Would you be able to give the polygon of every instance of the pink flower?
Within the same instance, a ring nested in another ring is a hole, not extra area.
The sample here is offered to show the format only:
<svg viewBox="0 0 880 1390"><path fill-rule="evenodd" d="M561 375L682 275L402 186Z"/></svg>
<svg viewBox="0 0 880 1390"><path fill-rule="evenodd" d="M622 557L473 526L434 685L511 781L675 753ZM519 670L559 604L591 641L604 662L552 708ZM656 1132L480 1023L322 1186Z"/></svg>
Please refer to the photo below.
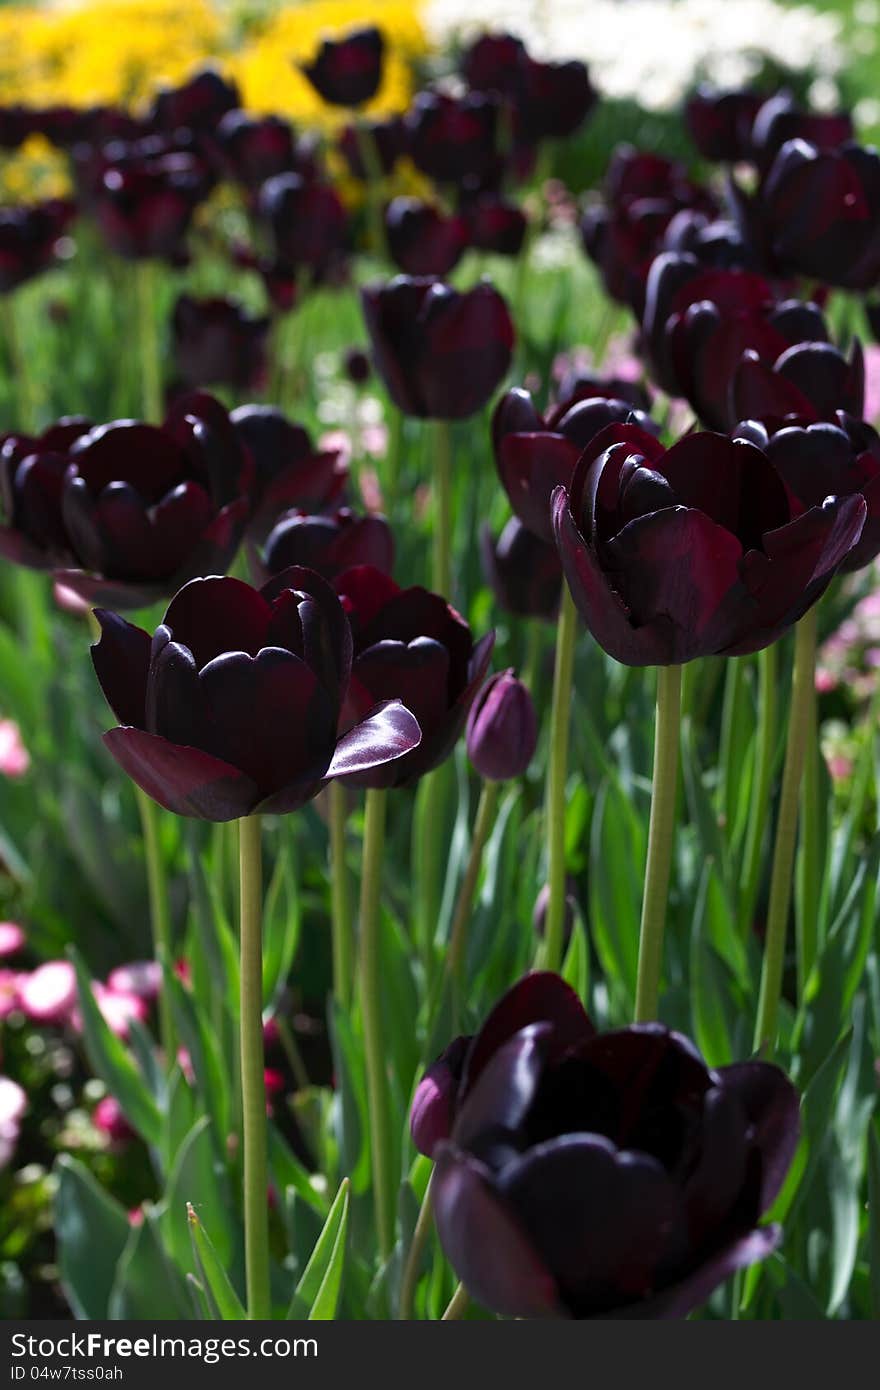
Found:
<svg viewBox="0 0 880 1390"><path fill-rule="evenodd" d="M18 725L11 719L0 719L0 773L12 779L22 778L29 770L31 758L23 743Z"/></svg>
<svg viewBox="0 0 880 1390"><path fill-rule="evenodd" d="M880 345L870 344L864 347L865 391L864 418L869 422L880 420Z"/></svg>
<svg viewBox="0 0 880 1390"><path fill-rule="evenodd" d="M128 1122L121 1107L115 1097L108 1095L98 1102L92 1116L93 1124L98 1131L107 1136L111 1143L115 1145L123 1144L134 1137L134 1132Z"/></svg>
<svg viewBox="0 0 880 1390"><path fill-rule="evenodd" d="M23 949L26 940L24 931L18 923L8 922L0 922L0 958L16 954Z"/></svg>
<svg viewBox="0 0 880 1390"><path fill-rule="evenodd" d="M18 972L6 969L0 969L0 1020L5 1018L19 1006L19 976Z"/></svg>
<svg viewBox="0 0 880 1390"><path fill-rule="evenodd" d="M4 1167L11 1161L19 1135L20 1122L26 1108L27 1100L25 1092L16 1082L4 1076L0 1076L0 1168Z"/></svg>
<svg viewBox="0 0 880 1390"><path fill-rule="evenodd" d="M828 760L828 766L831 777L836 781L846 780L853 773L853 764L851 759L842 754L834 754Z"/></svg>
<svg viewBox="0 0 880 1390"><path fill-rule="evenodd" d="M325 432L320 438L318 446L322 452L335 452L339 453L340 467L347 468L352 459L352 442L348 433L340 429Z"/></svg>
<svg viewBox="0 0 880 1390"><path fill-rule="evenodd" d="M824 694L836 689L838 682L837 676L832 672L826 668L817 668L815 675L815 688L818 693Z"/></svg>
<svg viewBox="0 0 880 1390"><path fill-rule="evenodd" d="M161 968L158 962L150 960L133 961L113 969L107 977L107 987L116 993L136 995L149 1004L155 1001L159 994L161 983Z"/></svg>
<svg viewBox="0 0 880 1390"><path fill-rule="evenodd" d="M148 1015L148 1006L142 998L132 993L117 991L98 981L94 981L92 986L95 999L105 1022L112 1033L123 1040L127 1040L129 1033L129 1024L133 1018L145 1023ZM71 1021L77 1032L82 1032L82 1019L78 1009L71 1016Z"/></svg>
<svg viewBox="0 0 880 1390"><path fill-rule="evenodd" d="M77 995L74 967L67 961L57 960L45 963L29 974L20 975L18 985L18 1006L32 1022L62 1024L70 1020L76 1005Z"/></svg>
<svg viewBox="0 0 880 1390"><path fill-rule="evenodd" d="M92 605L72 589L59 582L55 582L53 589L53 597L56 604L60 609L76 617L83 617L87 615Z"/></svg>

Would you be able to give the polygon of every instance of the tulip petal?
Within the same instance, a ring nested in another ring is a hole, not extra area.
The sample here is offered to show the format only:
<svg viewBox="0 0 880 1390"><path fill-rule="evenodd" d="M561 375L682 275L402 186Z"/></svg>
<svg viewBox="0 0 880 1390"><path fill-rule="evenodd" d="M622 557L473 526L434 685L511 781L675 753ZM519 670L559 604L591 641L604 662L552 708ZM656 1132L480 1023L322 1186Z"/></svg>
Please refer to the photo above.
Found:
<svg viewBox="0 0 880 1390"><path fill-rule="evenodd" d="M552 521L550 511L550 499L557 484L569 488L581 450L574 442L560 434L544 432L527 434L507 434L501 441L498 453L498 468L500 477L514 512L532 533L548 543L552 542Z"/></svg>
<svg viewBox="0 0 880 1390"><path fill-rule="evenodd" d="M519 1133L535 1098L547 1056L553 1045L553 1025L548 1020L522 1027L490 1056L476 1080L467 1079L468 1089L461 1102L453 1134L456 1143L496 1170L518 1154L526 1142L525 1133Z"/></svg>
<svg viewBox="0 0 880 1390"><path fill-rule="evenodd" d="M536 971L526 975L507 991L490 1013L475 1038L467 1059L462 1079L462 1097L468 1093L493 1055L522 1029L533 1023L550 1022L553 1026L553 1055L558 1055L587 1041L595 1035L595 1030L575 991L553 971Z"/></svg>
<svg viewBox="0 0 880 1390"><path fill-rule="evenodd" d="M399 700L390 700L378 706L362 721L351 729L338 743L326 774L327 778L341 777L364 772L396 760L419 746L422 732L415 717Z"/></svg>
<svg viewBox="0 0 880 1390"><path fill-rule="evenodd" d="M190 580L175 594L165 614L164 623L170 629L173 639L189 648L200 669L214 658L226 652L239 651L255 656L265 642L265 636L271 616L271 609L265 598L248 584L236 578L212 576Z"/></svg>
<svg viewBox="0 0 880 1390"><path fill-rule="evenodd" d="M120 724L145 728L145 696L150 664L151 639L148 633L108 610L95 610L95 616L101 628L101 638L90 647L93 665L104 695Z"/></svg>
<svg viewBox="0 0 880 1390"><path fill-rule="evenodd" d="M754 352L746 352L736 366L731 385L732 414L740 421L783 417L793 414L800 417L813 418L815 414L812 404L795 385L776 372L771 365L760 360Z"/></svg>
<svg viewBox="0 0 880 1390"><path fill-rule="evenodd" d="M118 727L104 734L104 743L125 772L160 805L175 814L214 821L234 820L250 813L258 801L257 786L247 775L225 762L199 749L173 744L160 737L136 728Z"/></svg>
<svg viewBox="0 0 880 1390"><path fill-rule="evenodd" d="M705 1303L714 1290L735 1272L766 1258L778 1247L782 1237L781 1226L767 1226L758 1228L735 1240L705 1259L698 1269L683 1279L642 1302L615 1309L598 1316L607 1318L665 1320L682 1319Z"/></svg>
<svg viewBox="0 0 880 1390"><path fill-rule="evenodd" d="M746 1140L748 1124L744 1109L731 1087L717 1086L706 1092L702 1113L696 1163L685 1179L683 1193L691 1249L701 1249L708 1237L725 1228L725 1223L746 1188L748 1146ZM751 1211L747 1220L756 1219L760 1211Z"/></svg>
<svg viewBox="0 0 880 1390"><path fill-rule="evenodd" d="M738 1098L753 1129L752 1139L762 1158L761 1211L768 1210L781 1188L795 1153L800 1133L800 1101L794 1086L779 1068L765 1062L747 1061L720 1068L718 1073L722 1086Z"/></svg>
<svg viewBox="0 0 880 1390"><path fill-rule="evenodd" d="M470 1294L487 1307L505 1316L537 1318L565 1315L559 1303L555 1281L513 1216L491 1187L488 1170L469 1155L444 1142L437 1148L433 1187L436 1224L442 1248Z"/></svg>

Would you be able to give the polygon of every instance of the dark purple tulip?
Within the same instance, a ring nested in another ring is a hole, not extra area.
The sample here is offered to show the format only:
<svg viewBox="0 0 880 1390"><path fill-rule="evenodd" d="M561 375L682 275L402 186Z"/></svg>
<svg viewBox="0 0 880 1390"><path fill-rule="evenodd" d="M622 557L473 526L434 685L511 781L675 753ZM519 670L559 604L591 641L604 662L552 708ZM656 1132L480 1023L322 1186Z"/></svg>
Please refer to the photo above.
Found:
<svg viewBox="0 0 880 1390"><path fill-rule="evenodd" d="M851 117L847 112L825 113L812 113L801 110L790 93L781 92L762 103L752 126L751 139L755 161L762 170L768 169L779 151L786 142L796 139L803 140L823 151L833 151L853 140L854 130Z"/></svg>
<svg viewBox="0 0 880 1390"><path fill-rule="evenodd" d="M880 553L880 436L871 425L842 411L830 412L828 418L820 419L813 409L802 415L790 414L760 421L748 419L733 432L764 449L801 509L821 506L826 497L861 495L867 507L865 523L859 540L846 556L840 566L842 572L858 570L871 563Z"/></svg>
<svg viewBox="0 0 880 1390"><path fill-rule="evenodd" d="M510 367L514 336L513 325L504 299L487 281L466 292L459 292L435 280L399 276L387 284L364 287L361 292L365 319L372 346L373 362L396 406L406 414L423 418L458 419L470 417L484 407Z"/></svg>
<svg viewBox="0 0 880 1390"><path fill-rule="evenodd" d="M770 1254L780 1242L779 1227L757 1225L778 1194L794 1155L799 1133L799 1097L781 1069L758 1060L711 1070L688 1039L656 1022L597 1034L574 992L556 975L527 975L502 998L465 1051L441 1072L434 1103L426 1092L416 1127L428 1137L436 1164L433 1188L438 1234L453 1268L476 1301L506 1317L681 1319L702 1304L731 1273ZM443 1108L453 1121L444 1141ZM454 1103L450 1099L456 1070L460 1073Z"/></svg>
<svg viewBox="0 0 880 1390"><path fill-rule="evenodd" d="M225 571L238 547L246 524L252 464L238 440L225 409L210 396L195 392L176 401L161 427L124 419L89 429L74 440L66 454L61 495L62 520L69 551L68 566L56 570L56 577L86 600L122 608L142 607L172 593L193 577Z"/></svg>
<svg viewBox="0 0 880 1390"><path fill-rule="evenodd" d="M651 263L673 218L685 208L715 217L718 210L712 195L689 178L683 165L659 155L636 150L630 146L620 146L614 152L605 178L602 202L588 206L581 224L581 234L585 251L598 268L607 293L617 301L628 305L641 317L646 280Z"/></svg>
<svg viewBox="0 0 880 1390"><path fill-rule="evenodd" d="M693 256L665 253L656 259L649 275L642 337L658 383L671 394L684 396L706 426L727 431L742 415L733 398L733 383L740 363L746 353L771 365L791 350L800 364L803 381L823 382L822 394L843 387L842 376L851 375L841 354L827 342L827 329L817 305L795 301L779 301L771 282L750 271L704 269ZM851 387L835 404L852 410L855 403ZM858 375L857 357L851 372Z"/></svg>
<svg viewBox="0 0 880 1390"><path fill-rule="evenodd" d="M69 463L68 452L73 443L92 428L91 422L83 417L64 417L37 437L9 434L0 439L0 499L2 503L3 523L0 527L0 554L15 563L37 569L48 569L70 561L70 547L63 520L61 507L64 478Z"/></svg>
<svg viewBox="0 0 880 1390"><path fill-rule="evenodd" d="M751 443L708 432L688 434L667 450L652 436L632 425L615 425L602 432L581 455L569 490L557 488L552 500L554 531L563 567L575 604L596 640L616 660L632 666L678 664L708 654L737 655L765 648L799 619L820 596L861 535L867 509L862 496L828 497L805 511L795 503L767 453Z"/></svg>
<svg viewBox="0 0 880 1390"><path fill-rule="evenodd" d="M537 412L529 393L521 388L513 388L499 400L492 417L492 439L498 473L516 515L533 534L550 545L554 542L550 500L556 485L569 486L580 454L595 436L607 426L616 423L635 423L647 429L654 427L650 421L628 401L598 396L594 398L563 402L542 415Z"/></svg>
<svg viewBox="0 0 880 1390"><path fill-rule="evenodd" d="M383 174L387 175L392 172L397 162L408 150L408 133L403 118L397 114L382 120L363 123L363 128L371 142L374 153ZM352 176L362 181L370 179L371 175L365 164L361 137L356 126L350 125L344 128L338 139L339 147L347 163Z"/></svg>
<svg viewBox="0 0 880 1390"><path fill-rule="evenodd" d="M266 349L270 322L267 316L251 317L238 302L223 297L200 298L184 293L177 299L172 316L173 355L177 376L187 388L226 385L240 391L259 388L264 381L266 370Z"/></svg>
<svg viewBox="0 0 880 1390"><path fill-rule="evenodd" d="M432 1157L436 1146L449 1137L453 1124L455 1102L461 1080L463 1066L471 1041L471 1037L459 1036L447 1047L426 1071L417 1087L410 1111L410 1131L415 1148L425 1156Z"/></svg>
<svg viewBox="0 0 880 1390"><path fill-rule="evenodd" d="M282 515L271 530L264 545L260 563L265 578L294 566L312 569L330 581L354 566L369 565L389 575L393 569L394 545L391 530L385 518L377 514L357 515L347 507L333 513L317 515L295 510Z"/></svg>
<svg viewBox="0 0 880 1390"><path fill-rule="evenodd" d="M314 449L308 432L299 424L289 421L276 406L250 404L235 408L230 417L239 439L253 461L255 476L252 491L252 515L249 533L261 543L279 515L294 508L312 512L320 511L339 502L347 481L347 470L337 450L323 451Z"/></svg>
<svg viewBox="0 0 880 1390"><path fill-rule="evenodd" d="M59 242L65 234L75 214L74 203L54 198L41 204L0 207L0 294L9 293L56 262Z"/></svg>
<svg viewBox="0 0 880 1390"><path fill-rule="evenodd" d="M371 367L368 354L362 349L353 347L346 351L343 363L345 375L355 385L359 386L364 384L369 380L371 373Z"/></svg>
<svg viewBox="0 0 880 1390"><path fill-rule="evenodd" d="M528 225L525 213L514 204L495 194L485 193L462 203L462 212L468 224L471 243L475 250L516 257L522 249Z"/></svg>
<svg viewBox="0 0 880 1390"><path fill-rule="evenodd" d="M668 224L661 240L660 252L690 253L705 268L760 271L763 264L758 249L744 238L743 230L735 219L710 215L702 211L686 208L676 213Z"/></svg>
<svg viewBox="0 0 880 1390"><path fill-rule="evenodd" d="M261 188L258 201L258 211L269 232L276 258L290 267L306 266L318 270L331 255L340 251L345 243L347 220L345 210L337 194L330 186L306 181L300 174L288 173L271 178Z"/></svg>
<svg viewBox="0 0 880 1390"><path fill-rule="evenodd" d="M497 541L493 540L490 528L486 525L482 528L480 539L483 574L497 602L503 610L524 617L533 617L553 622L557 616L561 591L562 570L555 547L541 540L525 527L515 515L507 523Z"/></svg>
<svg viewBox="0 0 880 1390"><path fill-rule="evenodd" d="M475 91L494 92L513 102L517 97L521 86L523 68L527 59L527 51L522 41L509 33L486 33L477 38L466 51L462 59L462 73L468 86Z"/></svg>
<svg viewBox="0 0 880 1390"><path fill-rule="evenodd" d="M337 727L351 664L351 633L343 609L328 583L309 570L293 568L257 590L237 579L213 577L190 582L176 594L153 637L109 611L97 610L103 637L91 650L98 679L120 725L103 736L110 753L139 786L163 807L180 815L225 822L256 812L286 813L306 803L332 778L382 767L419 745L419 725L396 698L376 707L339 740Z"/></svg>
<svg viewBox="0 0 880 1390"><path fill-rule="evenodd" d="M491 633L474 645L470 628L445 599L420 587L400 589L388 575L363 565L341 574L334 583L351 622L354 646L351 680L343 713L343 727L360 718L378 701L399 697L417 718L423 736L419 748L396 764L350 779L357 786L407 786L447 759L464 728L471 705L486 676L495 635Z"/></svg>
<svg viewBox="0 0 880 1390"><path fill-rule="evenodd" d="M635 409L647 415L651 409L652 397L647 385L641 381L619 376L607 375L597 371L586 371L580 368L571 368L561 377L558 389L560 400L572 406L576 401L600 397L628 402Z"/></svg>
<svg viewBox="0 0 880 1390"><path fill-rule="evenodd" d="M700 154L706 159L732 163L749 159L752 153L752 126L764 99L760 94L747 89L719 90L703 85L687 100L684 110L685 125Z"/></svg>
<svg viewBox="0 0 880 1390"><path fill-rule="evenodd" d="M154 99L151 116L152 123L160 130L172 131L183 128L199 133L209 133L215 129L224 115L241 106L241 95L235 83L224 79L215 69L205 68L180 85L160 90Z"/></svg>
<svg viewBox="0 0 880 1390"><path fill-rule="evenodd" d="M575 879L567 873L564 909L563 936L564 950L567 950L574 924L578 914L577 885ZM546 917L549 905L550 891L550 883L545 883L539 892L534 905L532 917L532 927L538 937L543 938L546 930Z"/></svg>
<svg viewBox="0 0 880 1390"><path fill-rule="evenodd" d="M373 25L349 32L339 40L324 39L314 63L302 66L302 71L325 102L332 105L351 108L363 105L375 96L381 82L385 42L381 31Z"/></svg>
<svg viewBox="0 0 880 1390"><path fill-rule="evenodd" d="M874 287L880 278L880 156L874 149L847 142L835 150L823 151L802 140L791 140L782 146L765 178L753 209L769 254L781 269L859 292Z"/></svg>
<svg viewBox="0 0 880 1390"><path fill-rule="evenodd" d="M162 153L154 158L132 157L105 165L90 199L90 206L104 239L113 251L126 259L135 260L154 257L172 261L181 255L195 209L209 191L210 181L202 161L191 153Z"/></svg>
<svg viewBox="0 0 880 1390"><path fill-rule="evenodd" d="M408 152L419 170L438 183L462 185L469 179L480 183L496 173L499 160L498 137L500 104L494 96L476 92L457 97L443 93L423 92L417 95L406 117Z"/></svg>
<svg viewBox="0 0 880 1390"><path fill-rule="evenodd" d="M410 276L445 276L457 265L468 246L469 240L468 224L462 216L446 214L436 207L415 198L399 197L392 200L386 211L385 222L388 247L392 260L401 271Z"/></svg>
<svg viewBox="0 0 880 1390"><path fill-rule="evenodd" d="M521 88L514 106L514 128L519 139L533 145L547 139L565 139L572 135L584 122L596 104L597 94L590 81L587 67L581 61L541 62L527 58L523 64Z"/></svg>
<svg viewBox="0 0 880 1390"><path fill-rule="evenodd" d="M33 130L31 114L27 107L17 104L0 106L0 148L7 150L15 150L26 140Z"/></svg>
<svg viewBox="0 0 880 1390"><path fill-rule="evenodd" d="M784 350L775 361L763 361L758 353L749 350L740 360L733 375L731 391L732 413L735 419L796 416L817 420L831 418L838 410L860 419L864 412L865 380L864 359L859 341L853 338L848 359L836 346L820 339L800 342Z"/></svg>
<svg viewBox="0 0 880 1390"><path fill-rule="evenodd" d="M534 705L529 690L515 675L512 668L491 677L475 699L468 716L466 731L466 745L470 762L483 779L494 781L505 781L521 776L527 769L535 752L538 730Z"/></svg>
<svg viewBox="0 0 880 1390"><path fill-rule="evenodd" d="M254 192L271 177L291 172L314 176L315 170L302 167L304 158L308 164L308 157L299 147L290 123L276 116L256 117L243 110L231 110L224 115L214 134L214 144L223 174Z"/></svg>

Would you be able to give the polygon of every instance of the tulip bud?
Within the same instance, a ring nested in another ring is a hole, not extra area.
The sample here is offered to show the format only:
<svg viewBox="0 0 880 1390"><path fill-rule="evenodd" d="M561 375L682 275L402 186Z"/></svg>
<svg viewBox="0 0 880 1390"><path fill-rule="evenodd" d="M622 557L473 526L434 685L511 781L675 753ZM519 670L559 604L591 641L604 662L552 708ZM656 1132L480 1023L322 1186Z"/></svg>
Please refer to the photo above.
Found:
<svg viewBox="0 0 880 1390"><path fill-rule="evenodd" d="M431 1158L438 1143L449 1138L454 1120L455 1100L462 1074L465 1057L472 1038L460 1035L452 1041L425 1073L416 1090L410 1113L410 1129L414 1145L419 1152Z"/></svg>
<svg viewBox="0 0 880 1390"><path fill-rule="evenodd" d="M575 881L571 875L567 875L564 909L563 938L564 946L567 950L578 908ZM532 918L533 929L538 937L543 938L545 933L547 908L549 903L550 889L549 884L544 884L535 901Z"/></svg>
<svg viewBox="0 0 880 1390"><path fill-rule="evenodd" d="M466 734L467 750L471 761L481 776L489 780L502 781L522 775L527 769L535 750L537 739L537 721L531 696L527 688L510 669L492 677L484 687L469 715Z"/></svg>
<svg viewBox="0 0 880 1390"><path fill-rule="evenodd" d="M352 384L361 385L367 381L371 374L371 366L368 354L362 348L352 347L346 351L344 358L344 373Z"/></svg>

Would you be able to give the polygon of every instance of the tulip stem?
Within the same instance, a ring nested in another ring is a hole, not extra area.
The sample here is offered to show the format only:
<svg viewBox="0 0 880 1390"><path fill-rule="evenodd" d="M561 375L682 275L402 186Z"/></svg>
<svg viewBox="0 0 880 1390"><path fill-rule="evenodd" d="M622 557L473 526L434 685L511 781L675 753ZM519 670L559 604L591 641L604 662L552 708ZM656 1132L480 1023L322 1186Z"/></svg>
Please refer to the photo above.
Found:
<svg viewBox="0 0 880 1390"><path fill-rule="evenodd" d="M350 886L346 860L347 790L337 781L331 781L328 789L330 842L330 872L334 995L341 1008L347 1008L352 986L352 957L353 937Z"/></svg>
<svg viewBox="0 0 880 1390"><path fill-rule="evenodd" d="M385 177L377 144L373 132L365 122L357 120L355 124L358 146L365 176L365 193L370 249L376 258L382 261L387 260L387 252L382 197L385 181Z"/></svg>
<svg viewBox="0 0 880 1390"><path fill-rule="evenodd" d="M173 967L170 915L167 879L159 836L159 811L155 802L137 785L135 789L142 830L147 876L147 882L154 958L160 962L167 960L169 967ZM162 982L160 986L158 1002L160 1039L168 1067L173 1064L175 1057L174 1030L170 999Z"/></svg>
<svg viewBox="0 0 880 1390"><path fill-rule="evenodd" d="M743 935L747 940L751 931L760 884L764 844L776 747L778 708L777 682L778 678L778 647L774 644L759 652L759 671L758 725L750 807L742 873L742 893L740 903L740 926Z"/></svg>
<svg viewBox="0 0 880 1390"><path fill-rule="evenodd" d="M462 1318L467 1309L469 1302L469 1296L462 1283L459 1283L443 1315L441 1320L457 1320Z"/></svg>
<svg viewBox="0 0 880 1390"><path fill-rule="evenodd" d="M362 1022L364 1037L371 1137L372 1181L377 1234L382 1262L389 1258L393 1245L394 1223L394 1190L392 1170L388 1080L386 1072L386 1056L383 1040L380 976L380 883L385 831L387 791L369 788L366 798L360 907L360 942L359 965Z"/></svg>
<svg viewBox="0 0 880 1390"><path fill-rule="evenodd" d="M408 1252L401 1282L398 1310L398 1320L409 1320L412 1315L415 1293L419 1277L421 1262L433 1224L433 1195L432 1188L434 1175L432 1170L425 1191L410 1246Z"/></svg>
<svg viewBox="0 0 880 1390"><path fill-rule="evenodd" d="M23 346L20 330L17 297L10 293L0 294L3 331L6 341L17 398L15 415L19 428L26 433L35 430L37 413L34 382L29 367L28 355Z"/></svg>
<svg viewBox="0 0 880 1390"><path fill-rule="evenodd" d="M809 702L808 719L800 800L800 846L797 865L796 942L798 1002L803 1002L808 981L815 963L818 949L818 916L821 888L823 852L819 816L820 774L821 750L819 740L815 683L815 670L813 666L808 697Z"/></svg>
<svg viewBox="0 0 880 1390"><path fill-rule="evenodd" d="M435 420L433 432L434 509L432 583L433 590L447 599L451 599L452 577L451 572L452 514L451 481L452 468L451 431L449 422L445 420Z"/></svg>
<svg viewBox="0 0 880 1390"><path fill-rule="evenodd" d="M800 621L795 630L795 650L789 722L775 840L761 982L754 1042L755 1049L775 1046L781 992L798 817L799 792L811 720L816 644L816 611L814 606Z"/></svg>
<svg viewBox="0 0 880 1390"><path fill-rule="evenodd" d="M487 780L483 783L472 833L470 853L456 903L450 934L447 961L447 969L455 984L457 993L462 981L466 927L471 915L474 896L482 862L483 851L495 820L501 783Z"/></svg>
<svg viewBox="0 0 880 1390"><path fill-rule="evenodd" d="M546 799L548 879L549 890L543 957L543 963L548 970L559 970L562 962L564 938L566 881L565 846L565 793L568 769L570 718L574 663L574 652L577 630L577 613L567 584L563 586L557 630L552 701Z"/></svg>
<svg viewBox="0 0 880 1390"><path fill-rule="evenodd" d="M243 1133L245 1254L248 1316L254 1320L264 1320L271 1316L269 1272L267 1134L262 1015L262 868L261 817L252 814L239 820L240 890L240 1041Z"/></svg>
<svg viewBox="0 0 880 1390"><path fill-rule="evenodd" d="M635 1022L657 1019L664 936L674 836L680 737L682 669L680 665L658 666L655 746L645 885L641 921L635 1011Z"/></svg>
<svg viewBox="0 0 880 1390"><path fill-rule="evenodd" d="M136 262L135 273L140 351L142 406L145 421L158 424L163 417L162 381L156 298L156 264L147 259Z"/></svg>

